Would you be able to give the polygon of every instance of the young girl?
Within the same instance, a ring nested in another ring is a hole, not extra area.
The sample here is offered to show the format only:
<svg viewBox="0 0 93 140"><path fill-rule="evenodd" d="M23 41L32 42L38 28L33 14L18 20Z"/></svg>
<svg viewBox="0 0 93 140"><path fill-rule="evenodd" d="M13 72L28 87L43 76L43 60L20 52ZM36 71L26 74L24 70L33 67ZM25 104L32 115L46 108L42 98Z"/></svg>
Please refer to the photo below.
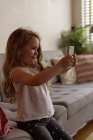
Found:
<svg viewBox="0 0 93 140"><path fill-rule="evenodd" d="M55 66L52 66L46 69L44 69L41 63L42 57L42 55L39 36L35 33L34 32L27 29L19 28L14 31L10 36L7 43L6 52L6 57L3 69L5 77L4 86L4 90L7 98L9 98L11 102L15 100L15 96L16 97L17 107L17 124L18 128L22 129L28 132L36 140L72 140L71 136L65 131L62 128L58 122L52 117L54 113L54 110L47 85L46 83L54 76L64 72L71 68L76 62L76 57L75 55L71 56L70 55L66 56L59 61Z"/></svg>

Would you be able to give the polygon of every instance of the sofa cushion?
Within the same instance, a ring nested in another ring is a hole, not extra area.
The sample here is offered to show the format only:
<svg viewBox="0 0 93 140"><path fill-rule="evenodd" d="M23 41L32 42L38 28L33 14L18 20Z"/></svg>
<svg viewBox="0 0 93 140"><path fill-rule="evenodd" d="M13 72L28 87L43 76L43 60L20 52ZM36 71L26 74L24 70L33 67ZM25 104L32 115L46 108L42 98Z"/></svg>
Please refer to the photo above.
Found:
<svg viewBox="0 0 93 140"><path fill-rule="evenodd" d="M45 61L45 63L49 66L54 65L52 63L52 59L56 57L63 57L64 55L62 51L58 50L52 50L48 51L43 51L43 61ZM52 84L57 83L59 81L59 77L57 76L56 76L52 78L51 81Z"/></svg>
<svg viewBox="0 0 93 140"><path fill-rule="evenodd" d="M61 105L54 105L55 110L54 117L56 120L62 124L64 124L67 120L67 108Z"/></svg>
<svg viewBox="0 0 93 140"><path fill-rule="evenodd" d="M53 87L50 87L50 93L53 103L54 104L59 105L63 105L67 108L68 118L70 117L81 109L88 105L88 104L92 102L93 98L93 82L89 82L91 83L80 84L74 85L76 84L72 85L68 85L56 84L51 86Z"/></svg>
<svg viewBox="0 0 93 140"><path fill-rule="evenodd" d="M79 55L77 56L78 62L76 66L77 74L77 82L80 83L91 81L93 81L93 55Z"/></svg>
<svg viewBox="0 0 93 140"><path fill-rule="evenodd" d="M33 140L33 139L28 133L23 130L15 128L5 137L4 136L4 140L20 140L20 139L21 137L22 139L21 140L25 139L23 140Z"/></svg>
<svg viewBox="0 0 93 140"><path fill-rule="evenodd" d="M13 127L17 127L17 123L14 121L10 120L9 119L8 124Z"/></svg>
<svg viewBox="0 0 93 140"><path fill-rule="evenodd" d="M12 111L16 111L17 109L17 105L15 104L13 104L5 102L0 102L0 106L10 110Z"/></svg>
<svg viewBox="0 0 93 140"><path fill-rule="evenodd" d="M10 111L9 109L3 108L6 113L7 116L9 120L17 122L16 121L16 111L14 112Z"/></svg>
<svg viewBox="0 0 93 140"><path fill-rule="evenodd" d="M48 51L43 51L43 55L45 62L49 65L53 64L52 63L52 61L51 60L56 57L63 57L64 55L62 51L58 50L52 50Z"/></svg>

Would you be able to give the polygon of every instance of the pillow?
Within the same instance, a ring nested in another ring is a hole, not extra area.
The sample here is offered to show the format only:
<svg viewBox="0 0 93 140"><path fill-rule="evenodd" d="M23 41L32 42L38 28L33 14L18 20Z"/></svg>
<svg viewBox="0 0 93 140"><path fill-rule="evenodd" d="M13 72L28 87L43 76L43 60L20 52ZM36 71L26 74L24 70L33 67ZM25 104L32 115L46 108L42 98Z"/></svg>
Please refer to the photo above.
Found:
<svg viewBox="0 0 93 140"><path fill-rule="evenodd" d="M66 84L72 84L76 83L77 76L76 75L76 69L77 68L73 67L72 68L68 70L68 71L63 74L60 75L60 79L61 83Z"/></svg>
<svg viewBox="0 0 93 140"><path fill-rule="evenodd" d="M77 82L80 83L91 81L93 81L93 55L79 55L77 56L78 62L76 66L77 76Z"/></svg>
<svg viewBox="0 0 93 140"><path fill-rule="evenodd" d="M64 73L59 75L61 83L64 84L74 84L76 81L76 76L77 78L76 73L76 69L77 68L73 67L72 68L68 70L68 71ZM53 64L55 64L63 57L60 57L52 59Z"/></svg>

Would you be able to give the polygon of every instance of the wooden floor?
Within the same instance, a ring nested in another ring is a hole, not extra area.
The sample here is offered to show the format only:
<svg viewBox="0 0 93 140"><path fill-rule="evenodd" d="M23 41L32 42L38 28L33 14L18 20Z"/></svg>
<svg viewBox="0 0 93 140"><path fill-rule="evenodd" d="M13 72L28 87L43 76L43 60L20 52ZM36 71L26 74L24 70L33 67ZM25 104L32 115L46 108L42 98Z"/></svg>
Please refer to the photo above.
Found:
<svg viewBox="0 0 93 140"><path fill-rule="evenodd" d="M72 138L75 140L86 140L86 139L91 132L93 132L93 120L90 122L82 129Z"/></svg>

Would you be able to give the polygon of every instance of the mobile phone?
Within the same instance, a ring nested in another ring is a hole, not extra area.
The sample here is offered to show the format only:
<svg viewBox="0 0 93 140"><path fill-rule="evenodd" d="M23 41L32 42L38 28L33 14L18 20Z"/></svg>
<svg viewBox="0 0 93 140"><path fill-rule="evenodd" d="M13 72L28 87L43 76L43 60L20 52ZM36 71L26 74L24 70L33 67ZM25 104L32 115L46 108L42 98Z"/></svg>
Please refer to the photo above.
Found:
<svg viewBox="0 0 93 140"><path fill-rule="evenodd" d="M68 49L68 53L69 55L73 55L74 53L74 46L69 46Z"/></svg>

